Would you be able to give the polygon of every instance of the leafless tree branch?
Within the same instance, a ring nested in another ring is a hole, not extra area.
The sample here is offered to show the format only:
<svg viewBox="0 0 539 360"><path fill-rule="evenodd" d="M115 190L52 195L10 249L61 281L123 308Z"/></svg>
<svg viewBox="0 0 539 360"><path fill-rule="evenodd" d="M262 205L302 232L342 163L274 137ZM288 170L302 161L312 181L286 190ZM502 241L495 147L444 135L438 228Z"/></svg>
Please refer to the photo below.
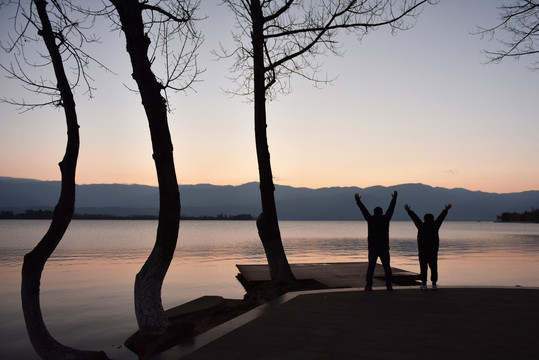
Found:
<svg viewBox="0 0 539 360"><path fill-rule="evenodd" d="M513 58L517 60L522 56L533 57L539 54L539 1L535 0L514 0L513 2L505 4L499 7L499 22L495 26L489 27L478 27L478 29L474 34L490 40L495 39L501 48L494 50L485 50L484 53L486 55L488 63L499 63L506 58ZM534 71L539 69L539 57L536 58L529 67Z"/></svg>
<svg viewBox="0 0 539 360"><path fill-rule="evenodd" d="M266 83L267 97L274 98L279 92L287 93L291 90L290 81L293 74L319 85L330 83L332 79L318 77L323 64L314 62L315 58L328 52L337 55L342 55L339 44L338 37L342 30L354 34L360 39L371 31L383 27L390 27L393 31L409 29L413 25L412 21L419 15L423 4L437 2L426 0L318 0L266 0L260 2L263 9ZM249 84L252 80L252 73L244 70L252 67L250 47L252 20L250 12L250 4L252 0L224 0L223 3L227 5L236 18L237 26L233 38L237 46L232 52L221 49L214 53L220 58L232 58L234 62L231 68L236 86L235 94L252 94L252 88Z"/></svg>
<svg viewBox="0 0 539 360"><path fill-rule="evenodd" d="M142 10L145 29L150 44L149 55L152 65L152 69L162 87L169 111L171 110L168 96L168 90L177 91L195 90L192 85L199 81L200 75L206 71L200 68L198 62L198 51L204 40L202 33L196 29L195 23L205 18L194 17L200 5L200 0L157 0L153 1L147 0L138 0L138 4ZM109 11L109 16L119 30L120 22L115 11Z"/></svg>
<svg viewBox="0 0 539 360"><path fill-rule="evenodd" d="M59 100L59 93L54 82L37 70L49 66L51 62L48 52L41 50L41 25L33 1L27 0L20 0L16 1L4 1L0 6L3 11L10 11L14 29L5 35L7 39L0 43L4 51L13 55L11 64L2 64L1 66L9 78L20 80L24 88L39 96L45 96L47 100L39 100L35 102L29 103L24 100L4 99L0 101L20 106L22 108L35 108L53 104L57 106L62 104ZM67 69L71 69L70 86L73 91L78 87L83 87L83 93L91 98L95 89L92 78L88 70L91 63L110 71L105 65L85 50L85 46L100 41L93 35L88 35L95 22L95 14L79 12L77 6L70 1L52 0L47 4L56 43ZM54 78L51 72L50 79Z"/></svg>

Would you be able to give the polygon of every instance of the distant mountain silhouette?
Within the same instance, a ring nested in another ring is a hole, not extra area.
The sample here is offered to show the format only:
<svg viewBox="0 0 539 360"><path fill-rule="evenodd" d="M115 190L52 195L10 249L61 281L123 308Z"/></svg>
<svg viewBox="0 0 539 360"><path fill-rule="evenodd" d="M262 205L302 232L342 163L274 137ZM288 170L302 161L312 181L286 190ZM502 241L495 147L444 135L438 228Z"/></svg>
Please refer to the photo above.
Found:
<svg viewBox="0 0 539 360"><path fill-rule="evenodd" d="M453 207L446 220L484 221L495 221L496 217L504 212L521 212L539 207L539 191L531 191L503 194L436 187L420 184L404 184L389 187L377 186L365 188L351 187L337 187L313 189L277 185L275 193L279 218L283 220L363 220L360 212L355 203L353 196L356 192L360 194L364 203L371 211L376 206L387 207L391 198L391 192L396 190L400 193L393 220L409 220L403 208L405 203L411 204L413 210L421 216L426 212L431 212L437 215L446 203L452 203ZM106 184L77 185L76 212L80 214L107 214L120 216L139 215L156 215L158 211L158 187L139 185ZM180 186L182 209L182 216L214 216L222 213L227 215L250 214L256 217L260 211L260 204L258 183L254 182L236 186L220 186L205 184ZM58 200L61 182L0 177L0 210L22 212L27 209L51 210Z"/></svg>

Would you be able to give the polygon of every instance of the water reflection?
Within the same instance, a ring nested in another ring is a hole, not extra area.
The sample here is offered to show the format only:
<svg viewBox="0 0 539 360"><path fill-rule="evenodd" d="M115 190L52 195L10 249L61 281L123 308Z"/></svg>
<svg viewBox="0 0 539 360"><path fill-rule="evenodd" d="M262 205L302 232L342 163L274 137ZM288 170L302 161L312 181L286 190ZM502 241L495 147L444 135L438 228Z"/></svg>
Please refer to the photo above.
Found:
<svg viewBox="0 0 539 360"><path fill-rule="evenodd" d="M136 359L130 352L119 346L136 327L133 306L133 280L151 250L155 239L156 221L73 221L64 239L45 267L41 289L42 310L49 329L59 340L76 348L105 349L110 357L117 359ZM445 222L440 232L441 245L439 255L440 285L516 285L539 286L539 224L512 224L453 222ZM163 286L163 301L166 308L171 307L204 295L219 295L231 298L241 298L244 290L234 277L237 273L236 264L247 263L264 264L266 260L254 222L224 221L220 222L184 221L181 225L177 250ZM2 221L0 223L0 277L2 306L0 310L0 351L3 357L11 359L38 359L28 341L20 307L20 270L23 255L33 248L47 227L48 221ZM290 263L367 261L367 226L363 221L307 222L281 222L281 232ZM418 272L416 229L412 222L393 222L390 229L391 262L393 266Z"/></svg>
<svg viewBox="0 0 539 360"><path fill-rule="evenodd" d="M101 262L129 265L142 264L151 250L155 237L156 221L74 221L64 239L49 261L49 266L65 264L91 265ZM181 227L175 258L207 263L216 261L265 262L265 254L258 238L254 222L217 221L213 222L195 221L183 221ZM365 222L346 221L322 222L294 221L281 223L281 230L286 251L290 261L321 261L331 262L364 259L367 253L366 230ZM536 256L539 252L539 224L515 224L447 222L441 230L440 258L448 259L465 254L477 256L492 255L498 251L505 251L507 256ZM7 268L19 266L25 253L32 248L47 225L46 221L16 221L0 221L2 227L0 261L0 267ZM396 222L391 225L390 242L392 259L416 257L417 247L415 238L416 230L411 222Z"/></svg>

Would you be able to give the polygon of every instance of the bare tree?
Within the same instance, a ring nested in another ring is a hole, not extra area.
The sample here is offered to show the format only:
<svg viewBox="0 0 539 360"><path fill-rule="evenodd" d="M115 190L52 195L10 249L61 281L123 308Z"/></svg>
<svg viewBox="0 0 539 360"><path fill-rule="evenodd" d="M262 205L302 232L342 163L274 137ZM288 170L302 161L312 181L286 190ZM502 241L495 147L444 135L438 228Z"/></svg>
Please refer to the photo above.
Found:
<svg viewBox="0 0 539 360"><path fill-rule="evenodd" d="M133 71L132 75L137 85L148 120L159 187L160 206L159 215L159 222L155 244L152 252L136 277L135 286L135 308L138 325L141 331L149 333L162 333L168 325L162 304L161 295L162 285L175 251L179 231L180 211L180 197L173 156L173 147L168 125L166 89L180 90L188 88L200 72L196 63L196 52L202 40L201 35L193 28L194 14L199 5L199 1L155 1L152 5L151 1L127 0L109 0L115 9L111 16L115 18L124 33ZM157 55L163 55L166 74L159 80L152 70L152 62ZM179 40L179 47L172 44L172 39ZM179 50L172 56L172 49Z"/></svg>
<svg viewBox="0 0 539 360"><path fill-rule="evenodd" d="M274 186L267 140L266 97L273 98L279 93L286 93L290 91L290 79L294 74L312 81L316 84L323 84L329 81L318 77L320 66L315 61L317 56L328 52L339 55L339 45L337 37L341 30L356 34L360 39L371 31L383 26L390 26L394 31L408 29L413 25L407 21L418 16L422 4L430 2L426 0L364 0L360 1L348 0L224 0L235 16L238 30L232 35L237 45L233 53L222 49L220 56L234 58L232 69L236 75L235 80L238 87L233 93L251 97L254 103L255 134L260 184L262 211L257 221L258 232L265 250L272 280L276 282L290 283L295 281L285 254L280 233L274 196Z"/></svg>
<svg viewBox="0 0 539 360"><path fill-rule="evenodd" d="M506 58L518 59L523 56L533 57L539 55L539 1L535 0L515 0L499 7L500 14L499 18L499 22L496 26L486 28L480 27L476 33L484 37L495 38L502 48L495 50L486 50L484 51L490 63L499 63ZM539 70L539 57L529 66L533 70Z"/></svg>
<svg viewBox="0 0 539 360"><path fill-rule="evenodd" d="M22 268L21 296L23 312L30 341L38 354L44 359L109 359L104 352L84 351L65 346L52 337L43 320L40 304L40 280L46 262L58 245L69 225L74 211L75 199L75 173L79 149L79 128L72 89L82 80L91 91L84 67L91 58L81 50L81 45L88 40L81 31L82 21L71 21L68 16L69 9L57 1L52 0L48 8L45 0L35 0L26 2L6 2L1 5L15 7L14 26L16 35L5 50L17 53L15 65L1 66L14 78L20 80L27 89L47 97L44 101L30 104L23 101L4 100L18 105L31 108L48 105L54 105L63 108L67 127L67 145L64 157L59 164L62 178L60 198L54 210L52 222L46 234L32 251L25 255ZM53 66L56 82L42 80L34 81L25 69L25 65L38 66ZM39 55L40 60L30 60L24 50L31 42L41 42L41 38L45 45L48 53ZM65 61L75 69L74 81L70 82L65 70Z"/></svg>

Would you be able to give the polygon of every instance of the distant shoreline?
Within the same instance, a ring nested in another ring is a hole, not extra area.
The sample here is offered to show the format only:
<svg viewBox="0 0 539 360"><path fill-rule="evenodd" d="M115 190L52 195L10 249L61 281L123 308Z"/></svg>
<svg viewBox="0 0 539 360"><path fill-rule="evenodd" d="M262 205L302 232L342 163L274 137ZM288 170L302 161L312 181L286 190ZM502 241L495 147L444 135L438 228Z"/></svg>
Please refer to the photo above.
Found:
<svg viewBox="0 0 539 360"><path fill-rule="evenodd" d="M11 211L0 211L0 219L5 220L48 220L52 219L53 211L49 210L27 210L23 213L14 213ZM102 214L79 214L75 213L72 218L74 220L158 220L158 216L154 215L137 215L121 216ZM185 215L180 217L181 220L254 220L253 216L249 214L242 214L234 215L221 214L214 216L189 216Z"/></svg>
<svg viewBox="0 0 539 360"><path fill-rule="evenodd" d="M532 208L531 211L526 211L522 213L514 212L505 212L498 216L496 222L506 222L529 223L539 223L539 209Z"/></svg>
<svg viewBox="0 0 539 360"><path fill-rule="evenodd" d="M0 220L51 220L53 212L52 210L43 210L27 210L23 213L15 213L11 211L0 211ZM126 216L103 214L80 214L76 213L72 216L72 220L154 220L158 220L158 215L130 215ZM240 214L234 215L221 214L214 216L205 215L199 216L182 215L179 220L189 220L198 221L202 220L207 221L224 221L228 220L239 221L252 221L257 219L250 214ZM516 219L506 220L501 220L499 215L497 220L491 221L495 223L539 223L539 220L520 220ZM481 222L486 220L468 220L474 222Z"/></svg>

